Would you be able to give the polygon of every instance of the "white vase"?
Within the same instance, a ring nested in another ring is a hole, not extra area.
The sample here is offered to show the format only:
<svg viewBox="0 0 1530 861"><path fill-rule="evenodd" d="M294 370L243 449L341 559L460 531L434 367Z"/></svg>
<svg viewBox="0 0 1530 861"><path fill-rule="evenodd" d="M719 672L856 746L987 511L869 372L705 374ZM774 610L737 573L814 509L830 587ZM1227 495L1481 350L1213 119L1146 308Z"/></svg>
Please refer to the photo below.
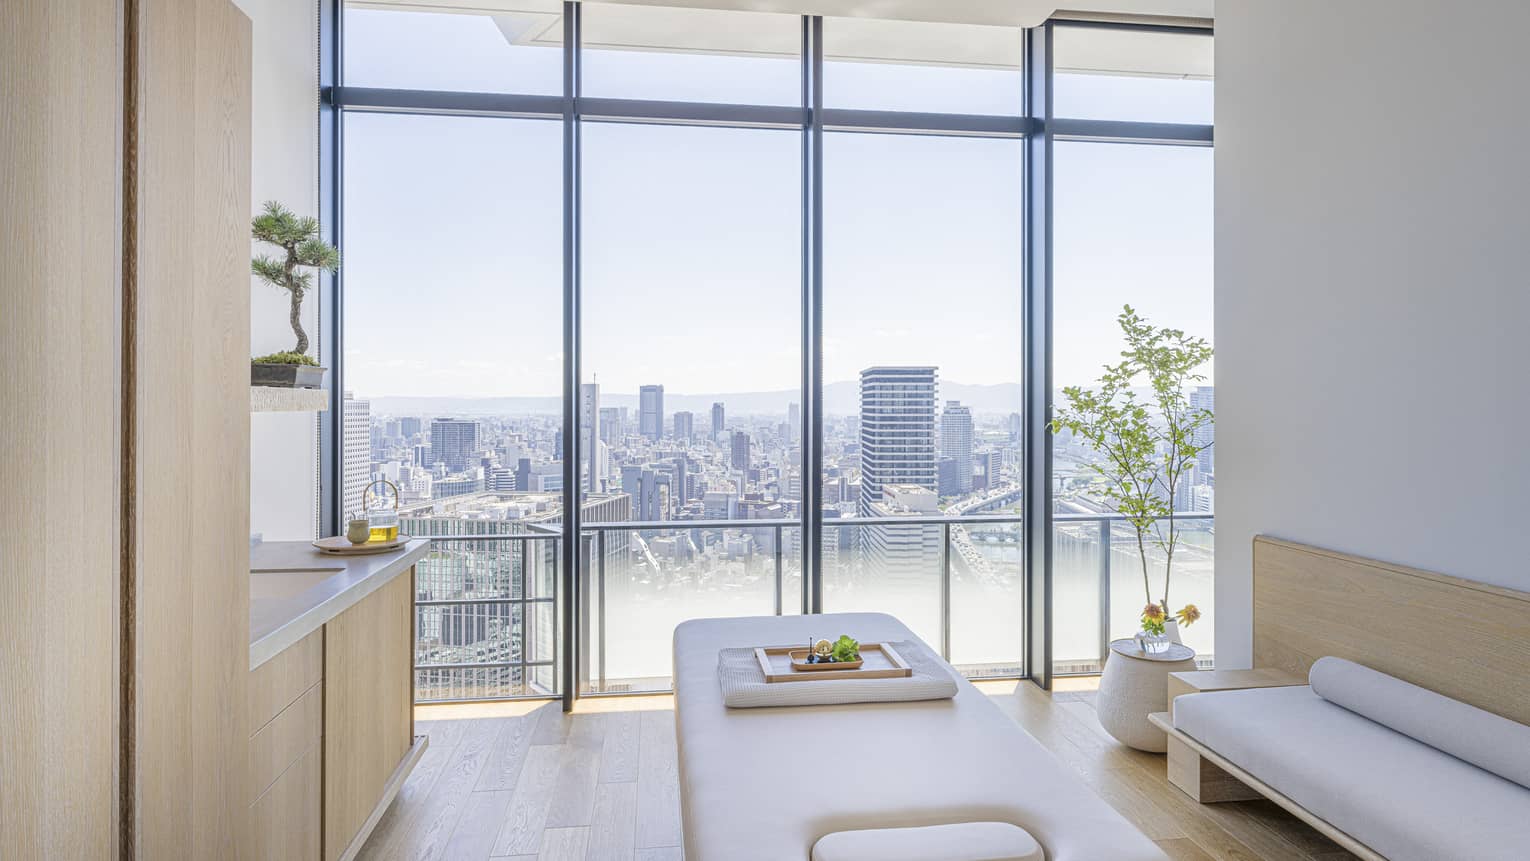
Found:
<svg viewBox="0 0 1530 861"><path fill-rule="evenodd" d="M1172 644L1182 644L1180 633L1177 620L1169 617L1165 622L1165 632Z"/></svg>

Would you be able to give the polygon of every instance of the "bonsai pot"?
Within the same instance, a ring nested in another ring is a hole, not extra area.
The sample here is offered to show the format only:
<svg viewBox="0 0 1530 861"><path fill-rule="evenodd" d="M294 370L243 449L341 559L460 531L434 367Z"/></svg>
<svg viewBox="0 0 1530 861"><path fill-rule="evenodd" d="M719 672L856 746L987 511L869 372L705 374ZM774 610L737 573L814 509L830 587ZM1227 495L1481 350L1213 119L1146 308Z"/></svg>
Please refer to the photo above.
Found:
<svg viewBox="0 0 1530 861"><path fill-rule="evenodd" d="M251 363L251 385L267 387L315 389L322 387L327 368L317 366L294 364Z"/></svg>

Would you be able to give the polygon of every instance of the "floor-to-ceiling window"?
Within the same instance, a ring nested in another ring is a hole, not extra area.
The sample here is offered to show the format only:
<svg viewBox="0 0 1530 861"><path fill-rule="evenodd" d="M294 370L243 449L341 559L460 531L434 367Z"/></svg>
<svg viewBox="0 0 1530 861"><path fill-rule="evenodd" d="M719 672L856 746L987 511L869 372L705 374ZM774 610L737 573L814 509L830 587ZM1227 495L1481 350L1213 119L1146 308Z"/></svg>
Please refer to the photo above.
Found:
<svg viewBox="0 0 1530 861"><path fill-rule="evenodd" d="M1101 521L1064 516L1101 513L1077 468L1087 457L1059 440L1048 497L1027 505L1025 432L1048 417L1025 406L1044 369L1027 352L1037 326L1025 303L1037 199L1055 199L1055 318L1055 381L1094 361L1109 318L1093 321L1093 305L1125 299L1151 310L1163 296L1210 321L1198 240L1211 208L1196 192L1209 153L1209 120L1190 90L1209 92L1209 81L1157 56L1210 38L1180 31L1157 54L1131 47L1158 30L1056 27L1054 116L1074 119L1041 165L1025 143L1045 125L1027 114L1026 31L1016 27L831 18L636 5L518 1L475 12L472 2L437 12L373 1L344 10L342 33L343 201L343 448L329 482L342 510L358 506L357 487L377 476L397 484L410 531L444 537L421 570L417 695L427 700L667 689L670 633L681 620L709 616L876 609L898 615L968 675L1025 675L1036 573L1028 549L1054 505L1053 657L1059 671L1087 669L1129 599L1109 588L1126 564L1100 564ZM1203 603L1193 557L1184 559L1175 596ZM579 547L564 548L565 511L578 505ZM1153 142L1120 143L1153 122ZM1185 543L1210 548L1209 525Z"/></svg>
<svg viewBox="0 0 1530 861"><path fill-rule="evenodd" d="M1053 145L1053 380L1059 406L1066 404L1065 386L1093 387L1104 366L1119 362L1125 345L1116 319L1127 305L1152 324L1212 339L1212 150L1208 147L1134 141L1060 140ZM1097 671L1109 640L1133 635L1145 602L1144 567L1134 528L1115 513L1095 465L1107 457L1082 440L1064 432L1053 446L1053 658L1059 673ZM1208 124L1212 122L1211 39L1203 34L1056 26L1054 32L1054 114L1059 117L1111 121ZM1206 451L1179 482L1172 500L1174 549L1169 597L1173 610L1192 602L1207 616L1181 633L1204 660L1212 657L1212 518L1214 490L1214 447ZM1154 600L1161 600L1171 525L1162 519L1143 542ZM1193 407L1214 408L1214 383L1209 362L1186 390ZM1138 397L1152 402L1146 379L1138 378Z"/></svg>

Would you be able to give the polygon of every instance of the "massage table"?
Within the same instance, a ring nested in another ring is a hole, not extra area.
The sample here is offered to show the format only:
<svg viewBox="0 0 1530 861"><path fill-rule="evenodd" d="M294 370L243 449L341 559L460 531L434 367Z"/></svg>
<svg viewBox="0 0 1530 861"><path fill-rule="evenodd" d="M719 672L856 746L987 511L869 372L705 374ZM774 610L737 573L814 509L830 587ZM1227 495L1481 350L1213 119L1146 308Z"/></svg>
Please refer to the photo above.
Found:
<svg viewBox="0 0 1530 861"><path fill-rule="evenodd" d="M847 634L865 643L919 639L894 617L873 612L823 615L692 620L678 626L673 639L678 757L686 861L808 861L816 842L830 833L984 822L1011 823L1032 835L1049 861L1167 861L1163 853L970 683L960 679L955 699L914 702L736 709L725 708L717 671L720 648L795 644ZM930 858L961 857L955 851Z"/></svg>

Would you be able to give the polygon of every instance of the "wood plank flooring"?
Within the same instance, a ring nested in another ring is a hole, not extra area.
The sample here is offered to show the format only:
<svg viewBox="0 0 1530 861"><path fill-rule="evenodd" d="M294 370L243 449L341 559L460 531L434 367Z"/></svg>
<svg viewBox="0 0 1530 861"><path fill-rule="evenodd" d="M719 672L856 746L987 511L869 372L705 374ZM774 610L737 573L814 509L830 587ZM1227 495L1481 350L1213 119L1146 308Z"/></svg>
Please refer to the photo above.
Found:
<svg viewBox="0 0 1530 861"><path fill-rule="evenodd" d="M562 714L558 703L420 707L417 711L417 731L432 736L427 753L362 850L361 859L480 861L490 858L551 861L683 861L672 701L667 696L583 701L573 715ZM1064 679L1050 695L1027 683L981 683L979 688L1176 861L1336 861L1354 857L1267 800L1200 806L1167 783L1165 757L1124 748L1100 728L1093 711L1095 679Z"/></svg>

